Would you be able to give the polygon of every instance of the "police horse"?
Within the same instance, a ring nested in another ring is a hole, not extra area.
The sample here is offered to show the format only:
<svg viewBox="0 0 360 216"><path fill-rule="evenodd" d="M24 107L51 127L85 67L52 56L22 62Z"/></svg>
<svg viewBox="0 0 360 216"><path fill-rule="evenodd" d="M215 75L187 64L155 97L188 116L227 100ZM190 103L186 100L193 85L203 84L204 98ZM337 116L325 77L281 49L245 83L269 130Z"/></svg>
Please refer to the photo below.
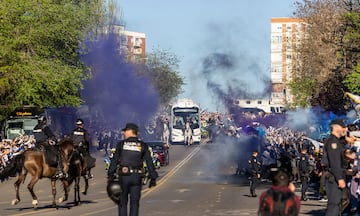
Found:
<svg viewBox="0 0 360 216"><path fill-rule="evenodd" d="M11 163L0 173L0 180L2 181L6 180L10 176L14 176L18 175L17 179L14 184L16 192L16 199L12 200L12 205L17 205L20 201L19 190L21 182L23 184L28 173L31 175L31 180L27 187L32 197L32 204L35 209L38 205L38 199L34 191L34 187L37 182L41 179L45 177L51 179L52 196L53 194L52 206L58 209L55 199L56 199L56 182L57 178L53 178L57 172L57 168L48 165L45 158L45 152L41 150L35 149L28 149L24 153L19 155L12 159ZM64 140L59 143L59 151L61 155L63 166L64 171L68 173L69 167L69 161L74 148L73 142L69 140ZM68 181L65 177L64 179L60 179L62 183L64 190L64 197L59 198L58 202L61 203L67 200L69 192L69 186Z"/></svg>
<svg viewBox="0 0 360 216"><path fill-rule="evenodd" d="M85 181L85 188L82 194L86 195L89 186L88 182L88 178L84 177L86 176L88 171L87 164L80 152L75 149L71 155L70 159L69 176L68 183L69 181L69 187L73 182L74 184L74 205L77 206L81 204L80 191L80 181L81 177L83 177Z"/></svg>
<svg viewBox="0 0 360 216"><path fill-rule="evenodd" d="M191 145L193 141L192 138L192 129L190 125L190 121L187 121L185 125L184 137L184 141L185 145Z"/></svg>
<svg viewBox="0 0 360 216"><path fill-rule="evenodd" d="M163 124L163 128L162 141L167 144L169 144L169 140L170 132L169 127L167 121L164 121Z"/></svg>

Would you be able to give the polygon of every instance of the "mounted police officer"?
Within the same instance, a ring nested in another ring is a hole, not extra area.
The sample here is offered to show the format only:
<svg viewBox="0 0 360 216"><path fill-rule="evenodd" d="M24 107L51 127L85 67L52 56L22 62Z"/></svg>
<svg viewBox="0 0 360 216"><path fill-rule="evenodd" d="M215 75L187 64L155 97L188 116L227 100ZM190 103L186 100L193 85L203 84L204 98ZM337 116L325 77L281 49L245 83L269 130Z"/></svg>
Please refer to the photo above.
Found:
<svg viewBox="0 0 360 216"><path fill-rule="evenodd" d="M260 183L261 171L261 165L257 158L258 154L258 151L256 150L255 149L252 153L252 155L248 162L249 162L249 166L251 175L250 186L250 196L253 197L257 197L257 195L255 192L256 188L259 184Z"/></svg>
<svg viewBox="0 0 360 216"><path fill-rule="evenodd" d="M344 145L342 144L340 139L346 135L347 128L342 119L336 119L331 121L330 125L331 133L325 142L324 147L324 155L323 162L328 168L328 174L325 181L326 188L326 192L328 197L328 201L327 205L326 216L336 216L341 215L341 212L346 204L343 204L342 196L346 190L345 171L345 164Z"/></svg>
<svg viewBox="0 0 360 216"><path fill-rule="evenodd" d="M84 127L84 121L80 118L76 120L76 127L72 132L70 136L70 139L74 142L75 148L82 156L85 161L86 161L87 167L87 172L88 172L85 176L85 178L92 178L92 176L90 172L90 169L94 167L95 163L94 165L93 159L90 155L89 149L90 147L90 136L88 132Z"/></svg>
<svg viewBox="0 0 360 216"><path fill-rule="evenodd" d="M309 157L307 153L308 150L306 146L303 146L301 150L299 165L300 176L301 180L301 200L303 201L307 201L306 193L308 189L310 177L310 168Z"/></svg>
<svg viewBox="0 0 360 216"><path fill-rule="evenodd" d="M34 127L33 132L36 142L35 146L39 149L43 151L44 151L45 157L46 159L53 158L56 156L57 172L55 176L53 177L58 178L66 178L67 174L63 172L63 165L61 155L57 146L55 148L55 135L47 124L47 120L45 116L41 114L38 118L38 124ZM47 160L47 164L48 162L50 160Z"/></svg>
<svg viewBox="0 0 360 216"><path fill-rule="evenodd" d="M117 146L108 171L108 188L113 186L114 176L118 176L122 191L119 197L119 187L114 187L117 190L115 191L119 208L118 212L120 216L127 216L127 208L129 196L130 194L130 216L139 216L139 204L141 195L142 181L144 169L142 169L144 160L146 161L150 179L149 187L156 186L156 179L158 175L156 171L149 152L148 145L137 137L139 129L137 125L133 123L127 123L124 129L122 130L124 135L124 140L120 141ZM112 191L108 190L108 193L111 198Z"/></svg>
<svg viewBox="0 0 360 216"><path fill-rule="evenodd" d="M47 120L45 116L42 115L38 117L38 124L34 127L33 132L36 142L35 146L40 149L42 148L46 148L49 146L49 142L53 141L55 136L51 129L50 128L47 124Z"/></svg>

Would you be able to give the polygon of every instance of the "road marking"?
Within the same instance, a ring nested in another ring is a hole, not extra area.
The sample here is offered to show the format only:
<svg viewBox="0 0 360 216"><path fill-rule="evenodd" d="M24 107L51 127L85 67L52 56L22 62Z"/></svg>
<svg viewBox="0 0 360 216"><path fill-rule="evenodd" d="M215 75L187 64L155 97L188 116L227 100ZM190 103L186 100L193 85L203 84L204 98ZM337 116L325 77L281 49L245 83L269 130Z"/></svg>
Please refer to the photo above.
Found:
<svg viewBox="0 0 360 216"><path fill-rule="evenodd" d="M188 189L177 189L176 192L182 193L191 191Z"/></svg>
<svg viewBox="0 0 360 216"><path fill-rule="evenodd" d="M220 216L238 216L257 215L257 209L243 209L233 210L221 209L219 210L209 210L205 212L209 214L209 215Z"/></svg>
<svg viewBox="0 0 360 216"><path fill-rule="evenodd" d="M200 146L198 146L186 157L163 177L160 179L156 187L151 188L147 188L142 191L142 193L141 198L145 197L157 188L163 184L172 176L184 165L200 150ZM39 210L39 209L34 212L29 212L25 213L15 214L12 216L18 216L33 215L50 212L55 210L52 208L49 209L45 209ZM115 205L115 206L99 210L100 211L93 211L90 213L80 214L83 215L95 215L99 213L117 208L119 207ZM95 199L94 201L98 202L102 200L107 200L110 198L103 198L101 199ZM41 203L45 203L43 200Z"/></svg>
<svg viewBox="0 0 360 216"><path fill-rule="evenodd" d="M147 196L149 194L154 190L158 187L157 186L161 186L163 184L171 177L185 164L200 150L200 146L198 146L185 158L170 171L167 175L160 179L158 183L156 187L150 188L148 188L144 189L141 196L142 196L142 198Z"/></svg>
<svg viewBox="0 0 360 216"><path fill-rule="evenodd" d="M166 175L160 179L156 187L151 188L147 188L142 191L141 197L143 198L145 197L157 188L163 184L181 168L187 162L200 150L200 146L198 146L186 157L178 164ZM97 211L92 211L91 213L81 214L85 216L89 215L93 215L110 210L111 210L118 207L117 206L113 206L115 207L112 207L104 209Z"/></svg>

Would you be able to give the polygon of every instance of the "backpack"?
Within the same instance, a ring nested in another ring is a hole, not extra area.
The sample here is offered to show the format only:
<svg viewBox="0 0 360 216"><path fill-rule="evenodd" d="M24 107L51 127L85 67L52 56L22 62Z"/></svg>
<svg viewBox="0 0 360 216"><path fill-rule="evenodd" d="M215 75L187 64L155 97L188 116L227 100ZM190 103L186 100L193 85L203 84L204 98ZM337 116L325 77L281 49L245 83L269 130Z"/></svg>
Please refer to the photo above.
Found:
<svg viewBox="0 0 360 216"><path fill-rule="evenodd" d="M262 200L260 200L260 204L258 214L258 216L297 216L299 213L299 208L298 208L294 193L289 191L274 190L271 188L265 192L265 194Z"/></svg>

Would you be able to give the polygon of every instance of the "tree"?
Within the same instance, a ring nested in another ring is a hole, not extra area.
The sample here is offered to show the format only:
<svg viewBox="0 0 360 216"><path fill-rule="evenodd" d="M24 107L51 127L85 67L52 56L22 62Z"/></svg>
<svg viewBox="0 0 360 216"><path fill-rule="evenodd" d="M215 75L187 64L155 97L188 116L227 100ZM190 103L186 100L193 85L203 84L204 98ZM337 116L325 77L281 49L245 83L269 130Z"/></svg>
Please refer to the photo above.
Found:
<svg viewBox="0 0 360 216"><path fill-rule="evenodd" d="M314 1L304 0L301 2L296 2L297 9L294 13L295 16L303 19L306 24L305 33L305 40L301 41L300 55L301 63L300 69L297 73L297 77L311 77L317 81L319 86L327 80L332 70L338 66L337 55L339 49L339 45L341 42L345 32L341 29L342 24L341 19L344 12L342 5L339 1L329 0L316 0ZM315 88L315 93L319 94L319 88Z"/></svg>
<svg viewBox="0 0 360 216"><path fill-rule="evenodd" d="M304 108L309 106L310 100L312 97L316 84L316 80L309 77L302 77L302 78L294 80L289 83L289 87L290 87L292 95L294 95L294 100L292 105L296 107L300 107Z"/></svg>
<svg viewBox="0 0 360 216"><path fill-rule="evenodd" d="M350 11L344 15L344 19L346 23L346 33L343 40L344 46L345 54L342 58L345 66L348 72L345 76L343 83L346 86L347 90L353 93L358 94L360 93L360 11L359 10L355 11Z"/></svg>
<svg viewBox="0 0 360 216"><path fill-rule="evenodd" d="M170 102L173 99L177 96L182 92L182 86L184 83L184 78L180 76L178 71L179 65L179 61L178 57L174 54L166 50L154 49L151 53L147 54L147 58L146 60L145 67L139 68L141 69L137 72L141 75L149 76L158 93L160 98L160 102L162 106L167 106Z"/></svg>
<svg viewBox="0 0 360 216"><path fill-rule="evenodd" d="M344 108L343 92L351 88L356 90L360 84L359 80L356 80L356 74L354 68L359 60L359 28L357 24L359 21L357 14L360 8L359 1L355 0L345 0L341 1L331 0L304 0L296 2L296 7L295 16L303 19L306 23L305 33L306 37L302 42L300 50L300 56L301 66L295 77L295 81L290 86L292 92L298 92L297 99L309 97L309 92L313 92L310 100L308 100L313 106L319 105L330 111L342 113ZM309 78L316 80L315 85L304 85ZM334 106L334 101L343 103ZM302 94L298 89L304 87ZM340 93L335 94L334 89ZM302 84L300 87L295 84Z"/></svg>
<svg viewBox="0 0 360 216"><path fill-rule="evenodd" d="M98 24L104 11L100 8L103 0L87 1L78 1L64 0L60 1L46 0L35 1L5 0L0 2L0 81L0 116L4 117L15 107L27 103L40 106L52 106L79 105L82 101L78 92L82 87L81 80L87 79L86 69L79 56L85 50L82 42L95 33L94 28Z"/></svg>
<svg viewBox="0 0 360 216"><path fill-rule="evenodd" d="M347 75L343 82L344 86L345 85L349 92L353 93L354 94L360 94L360 63L359 61L356 67L355 67L353 72Z"/></svg>
<svg viewBox="0 0 360 216"><path fill-rule="evenodd" d="M320 87L320 90L318 96L312 98L310 103L314 106L321 106L324 110L331 111L336 114L339 115L344 115L345 113L345 108L344 106L346 103L344 96L344 86L341 81L343 78L341 74L339 72L333 71L330 75L329 79L323 83Z"/></svg>

